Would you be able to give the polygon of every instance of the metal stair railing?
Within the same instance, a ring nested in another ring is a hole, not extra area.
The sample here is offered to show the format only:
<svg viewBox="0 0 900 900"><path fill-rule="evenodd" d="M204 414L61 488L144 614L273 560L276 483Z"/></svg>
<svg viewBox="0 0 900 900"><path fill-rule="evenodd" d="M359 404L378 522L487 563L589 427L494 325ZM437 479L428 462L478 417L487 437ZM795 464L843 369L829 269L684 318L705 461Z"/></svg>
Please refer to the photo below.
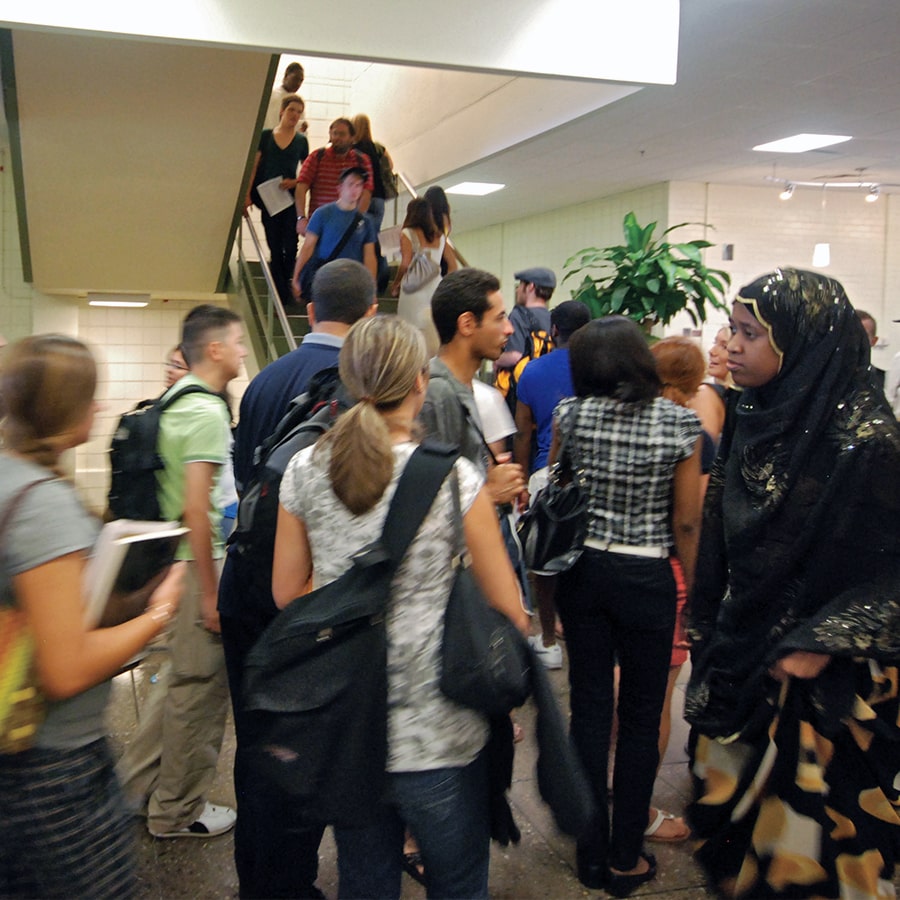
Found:
<svg viewBox="0 0 900 900"><path fill-rule="evenodd" d="M252 221L246 213L242 216L238 237L238 260L240 275L253 314L260 327L261 333L269 363L280 356L276 342L279 337L286 342L288 350L296 349L297 343L281 299L278 295L262 245ZM249 260L245 257L243 249L243 228L246 228L257 254L267 288L266 297L261 297L255 283Z"/></svg>

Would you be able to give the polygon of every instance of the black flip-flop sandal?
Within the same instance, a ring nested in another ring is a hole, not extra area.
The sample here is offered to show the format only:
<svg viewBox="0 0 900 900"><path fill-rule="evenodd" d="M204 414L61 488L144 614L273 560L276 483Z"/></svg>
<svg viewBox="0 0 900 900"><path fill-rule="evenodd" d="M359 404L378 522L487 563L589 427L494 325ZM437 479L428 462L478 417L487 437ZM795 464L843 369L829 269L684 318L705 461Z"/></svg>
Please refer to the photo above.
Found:
<svg viewBox="0 0 900 900"><path fill-rule="evenodd" d="M403 869L407 874L421 885L425 886L424 870L424 866L420 852L403 853Z"/></svg>

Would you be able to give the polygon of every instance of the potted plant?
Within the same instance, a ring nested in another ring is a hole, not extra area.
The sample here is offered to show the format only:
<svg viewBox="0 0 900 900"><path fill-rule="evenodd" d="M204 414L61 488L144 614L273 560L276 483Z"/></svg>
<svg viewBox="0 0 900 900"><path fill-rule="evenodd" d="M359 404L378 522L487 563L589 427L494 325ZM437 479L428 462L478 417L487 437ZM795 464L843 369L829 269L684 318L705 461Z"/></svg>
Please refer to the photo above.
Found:
<svg viewBox="0 0 900 900"><path fill-rule="evenodd" d="M702 262L701 251L714 245L704 239L672 244L665 240L653 241L653 234L658 223L653 222L642 229L633 212L629 212L622 222L626 244L600 249L587 247L565 261L565 268L570 269L563 281L589 270L602 270L596 275L586 272L579 286L572 291L572 299L584 301L594 318L612 314L624 315L638 322L647 330L658 324L665 325L682 309L686 309L695 324L706 320L706 302L716 309L725 310L724 295L731 278L726 271L708 268ZM670 227L661 234L663 238L674 230L692 223L682 223Z"/></svg>

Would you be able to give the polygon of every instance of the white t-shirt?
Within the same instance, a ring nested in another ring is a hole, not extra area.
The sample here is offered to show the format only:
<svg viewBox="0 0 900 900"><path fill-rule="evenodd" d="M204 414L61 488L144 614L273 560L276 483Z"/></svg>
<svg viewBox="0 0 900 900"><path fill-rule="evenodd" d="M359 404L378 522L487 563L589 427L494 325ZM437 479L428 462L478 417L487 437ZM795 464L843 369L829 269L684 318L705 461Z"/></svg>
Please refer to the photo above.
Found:
<svg viewBox="0 0 900 900"><path fill-rule="evenodd" d="M472 383L475 402L482 424L485 441L490 444L508 437L516 433L515 423L503 396L497 389L475 378Z"/></svg>

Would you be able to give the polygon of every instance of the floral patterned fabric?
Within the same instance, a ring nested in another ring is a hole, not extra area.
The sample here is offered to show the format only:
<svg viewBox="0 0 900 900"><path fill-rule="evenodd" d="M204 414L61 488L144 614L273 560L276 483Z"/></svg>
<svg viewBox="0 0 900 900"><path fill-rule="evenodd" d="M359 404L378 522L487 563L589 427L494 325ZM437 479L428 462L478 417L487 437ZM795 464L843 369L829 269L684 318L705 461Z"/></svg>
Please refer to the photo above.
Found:
<svg viewBox="0 0 900 900"><path fill-rule="evenodd" d="M387 616L388 650L388 772L419 771L470 764L487 741L488 729L486 718L447 699L439 690L443 619L454 573L451 563L456 547L451 480L446 480L395 576ZM350 567L353 555L380 536L393 493L416 444L406 443L394 446L395 464L391 483L378 503L368 512L355 517L334 494L329 480L327 449L306 448L292 459L281 482L280 503L291 513L305 521L312 550L314 588L336 580ZM472 464L461 458L456 461L462 514L468 511L483 483L480 475Z"/></svg>

